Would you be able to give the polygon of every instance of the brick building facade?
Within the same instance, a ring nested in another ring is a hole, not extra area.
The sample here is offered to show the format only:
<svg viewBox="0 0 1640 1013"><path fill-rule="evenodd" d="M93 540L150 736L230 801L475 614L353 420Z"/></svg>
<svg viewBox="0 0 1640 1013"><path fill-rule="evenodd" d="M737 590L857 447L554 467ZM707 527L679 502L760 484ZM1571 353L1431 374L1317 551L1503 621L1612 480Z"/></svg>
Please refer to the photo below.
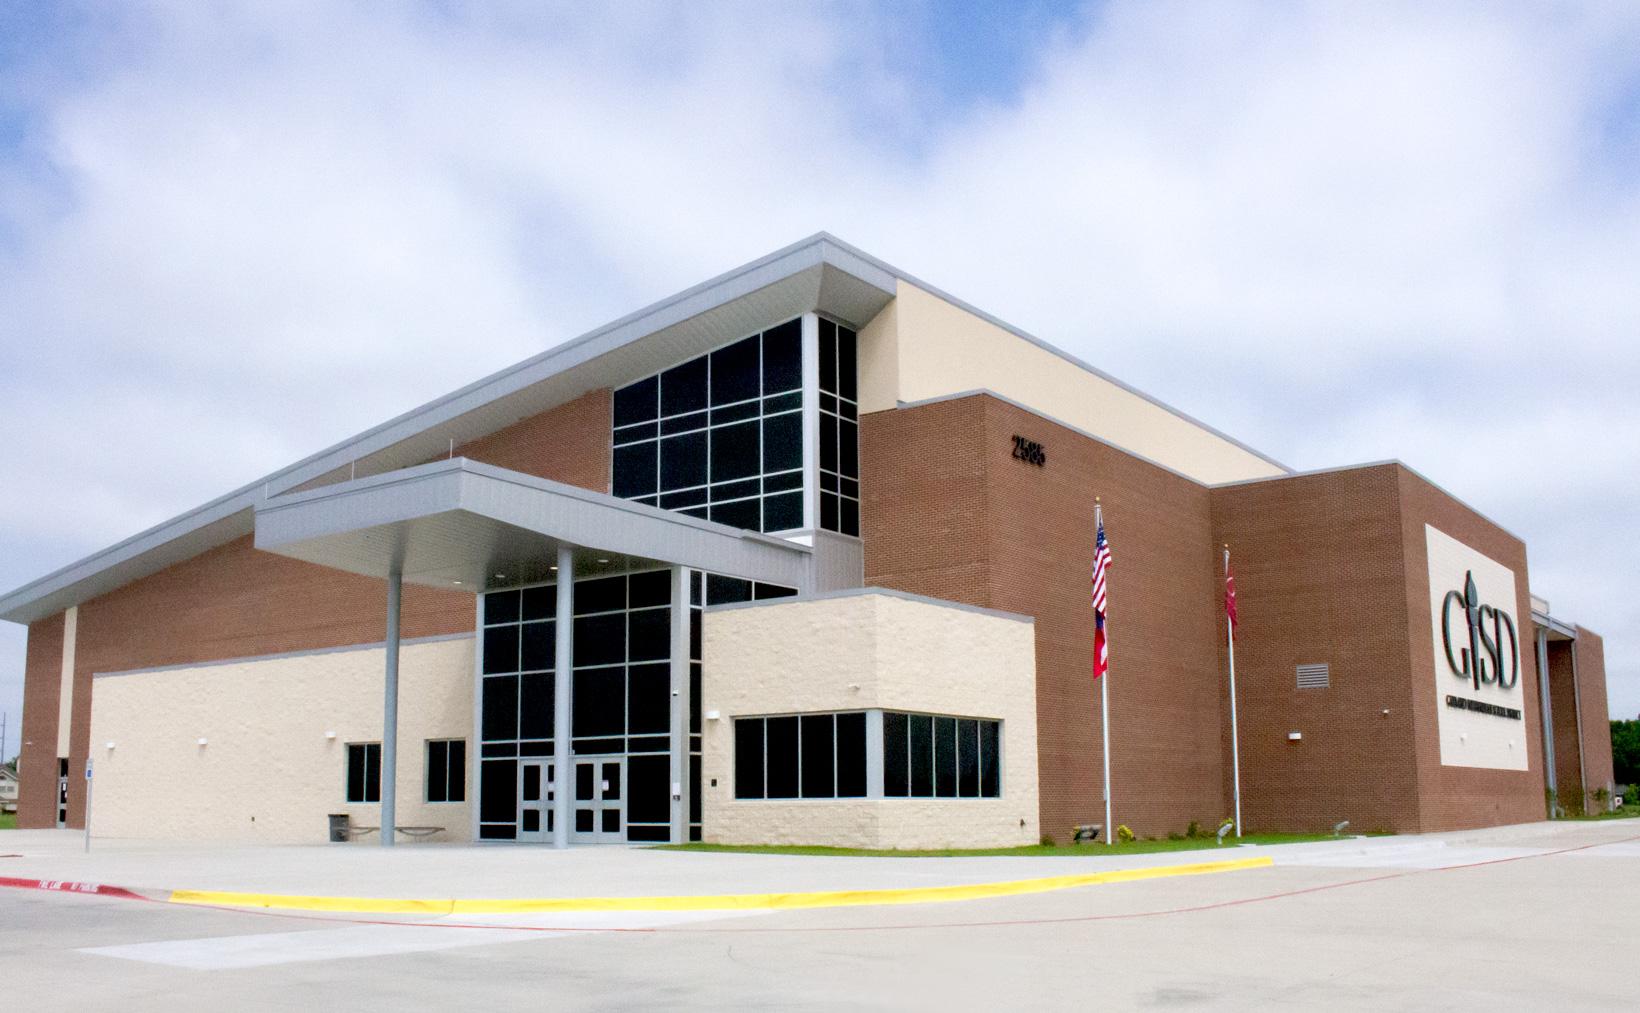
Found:
<svg viewBox="0 0 1640 1013"><path fill-rule="evenodd" d="M1089 675L1093 638L1088 587L1097 500L1110 536L1110 729L1114 818L1147 835L1212 825L1232 810L1232 741L1221 549L1231 546L1239 594L1237 725L1244 822L1251 829L1439 830L1542 819L1551 781L1565 808L1591 807L1612 779L1600 637L1554 618L1532 597L1524 543L1398 462L1299 474L829 237L819 236L554 350L0 599L0 616L29 624L20 826L82 825L84 779L68 776L61 807L57 774L95 760L116 772L144 734L97 710L100 679L388 645L388 581L403 581L399 634L408 642L471 636L479 670L446 675L475 685L467 793L472 835L527 839L542 818L517 786L539 755L565 766L583 753L638 769L639 740L582 737L578 709L552 718L553 740L491 742L488 693L527 661L493 670L485 598L554 580L550 561L570 560L581 583L669 566L676 574L672 604L672 780L694 779L672 802L672 835L701 834L700 750L710 768L719 737L703 734L700 702L738 676L700 656L700 606L711 624L719 573L751 599L881 588L1031 621L1035 693L1033 826L1054 839L1103 816L1099 687ZM969 772L999 761L979 745L989 713L943 716L929 703L931 794L967 798ZM1490 685L1445 669L1465 614L1470 628L1511 630ZM1442 614L1444 559L1454 553L1514 595ZM775 502L800 495L802 524L736 534L717 520L748 495L774 518ZM867 755L860 805L892 807L897 759ZM922 707L912 701L863 711L870 738ZM590 711L592 693L559 664L544 676ZM770 461L801 421L801 467L786 473ZM802 383L784 394L780 341L799 347ZM732 784L734 809L738 834L757 825L756 801ZM638 734L638 681L623 689L621 730ZM558 646L579 667L594 647L585 631ZM980 390L969 385L986 362L1019 364ZM630 415L633 398L658 397L659 424ZM621 663L638 679L636 624ZM831 504L859 498L858 530ZM959 803L950 813L953 842L964 842ZM195 805L181 780L166 804ZM244 729L263 716L241 713L223 721ZM698 372L701 402L683 386Z"/></svg>

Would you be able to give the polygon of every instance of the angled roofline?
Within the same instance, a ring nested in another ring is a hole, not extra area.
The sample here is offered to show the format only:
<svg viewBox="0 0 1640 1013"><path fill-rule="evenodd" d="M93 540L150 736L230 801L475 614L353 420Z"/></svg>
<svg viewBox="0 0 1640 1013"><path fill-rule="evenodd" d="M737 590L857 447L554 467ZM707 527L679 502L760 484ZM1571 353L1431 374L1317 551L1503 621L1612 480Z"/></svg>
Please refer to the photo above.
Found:
<svg viewBox="0 0 1640 1013"><path fill-rule="evenodd" d="M1220 431L1092 366L1088 363L822 231L640 309L401 414L210 501L0 595L0 619L22 623L38 620L209 548L174 547L171 559L160 550L216 524L227 534L213 544L252 533L254 506L354 461L391 446L578 365L811 268L828 264L894 298L899 281L909 283L1145 400L1289 473L1291 469ZM79 586L152 553L160 553L159 566L87 588Z"/></svg>
<svg viewBox="0 0 1640 1013"><path fill-rule="evenodd" d="M1525 546L1525 539L1448 490L1402 460L1393 458L1356 464L1297 471L1283 475L1234 480L1210 484L1209 489L1226 488L1322 475L1340 472L1382 467L1398 467L1455 502Z"/></svg>
<svg viewBox="0 0 1640 1013"><path fill-rule="evenodd" d="M827 241L890 274L1062 359L1068 363L1094 375L1143 400L1221 439L1283 471L1291 473L1293 469L1230 435L1135 387L1082 359L943 290L880 260L825 232L820 232L813 238Z"/></svg>

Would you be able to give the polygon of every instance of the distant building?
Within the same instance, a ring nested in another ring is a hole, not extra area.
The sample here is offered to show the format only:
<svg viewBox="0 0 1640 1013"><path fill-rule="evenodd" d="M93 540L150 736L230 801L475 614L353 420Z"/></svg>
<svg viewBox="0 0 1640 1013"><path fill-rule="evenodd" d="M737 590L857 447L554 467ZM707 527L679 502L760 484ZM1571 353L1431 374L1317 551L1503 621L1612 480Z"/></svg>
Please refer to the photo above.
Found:
<svg viewBox="0 0 1640 1013"><path fill-rule="evenodd" d="M865 253L819 234L436 400L0 598L0 618L29 625L22 826L82 825L87 761L94 761L97 829L113 836L322 841L330 812L376 826L392 786L397 824L443 828L444 839L584 843L706 840L908 847L1025 844L1103 820L1099 687L1091 678L1090 574L1097 496L1111 538L1109 676L1113 815L1142 835L1213 824L1232 809L1221 545L1233 545L1240 614L1238 723L1245 822L1254 829L1441 830L1543 819L1546 788L1576 809L1612 782L1601 639L1532 602L1525 543L1397 461L1300 473ZM398 657L397 727L383 732L385 670ZM1509 445L1479 442L1500 469L1522 466Z"/></svg>
<svg viewBox="0 0 1640 1013"><path fill-rule="evenodd" d="M17 773L7 765L0 765L0 811L9 812L16 812L19 791L19 782Z"/></svg>

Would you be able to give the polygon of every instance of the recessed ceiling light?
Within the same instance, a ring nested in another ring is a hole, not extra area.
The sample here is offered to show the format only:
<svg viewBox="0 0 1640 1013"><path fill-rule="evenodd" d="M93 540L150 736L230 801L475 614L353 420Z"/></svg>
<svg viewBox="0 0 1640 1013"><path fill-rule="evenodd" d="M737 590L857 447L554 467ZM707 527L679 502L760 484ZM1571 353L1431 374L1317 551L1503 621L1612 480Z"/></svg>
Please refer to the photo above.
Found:
<svg viewBox="0 0 1640 1013"><path fill-rule="evenodd" d="M505 573L495 573L494 576L497 579L505 579Z"/></svg>
<svg viewBox="0 0 1640 1013"><path fill-rule="evenodd" d="M601 564L607 564L611 561L607 558L600 558L596 561Z"/></svg>
<svg viewBox="0 0 1640 1013"><path fill-rule="evenodd" d="M556 571L558 570L558 566L554 565L550 567L551 572L552 571Z"/></svg>
<svg viewBox="0 0 1640 1013"><path fill-rule="evenodd" d="M452 580L453 585L460 585L464 582L460 580Z"/></svg>

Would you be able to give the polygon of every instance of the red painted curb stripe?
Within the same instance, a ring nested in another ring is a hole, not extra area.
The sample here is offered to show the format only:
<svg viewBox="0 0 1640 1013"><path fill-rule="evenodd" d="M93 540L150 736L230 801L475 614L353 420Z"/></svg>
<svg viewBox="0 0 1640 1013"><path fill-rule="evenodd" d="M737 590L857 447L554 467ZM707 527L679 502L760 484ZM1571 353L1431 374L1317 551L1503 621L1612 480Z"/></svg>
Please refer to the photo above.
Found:
<svg viewBox="0 0 1640 1013"><path fill-rule="evenodd" d="M91 896L100 896L131 900L148 900L144 896L132 890L122 887L93 883L58 880L44 880L9 877L0 877L0 888L26 889Z"/></svg>

